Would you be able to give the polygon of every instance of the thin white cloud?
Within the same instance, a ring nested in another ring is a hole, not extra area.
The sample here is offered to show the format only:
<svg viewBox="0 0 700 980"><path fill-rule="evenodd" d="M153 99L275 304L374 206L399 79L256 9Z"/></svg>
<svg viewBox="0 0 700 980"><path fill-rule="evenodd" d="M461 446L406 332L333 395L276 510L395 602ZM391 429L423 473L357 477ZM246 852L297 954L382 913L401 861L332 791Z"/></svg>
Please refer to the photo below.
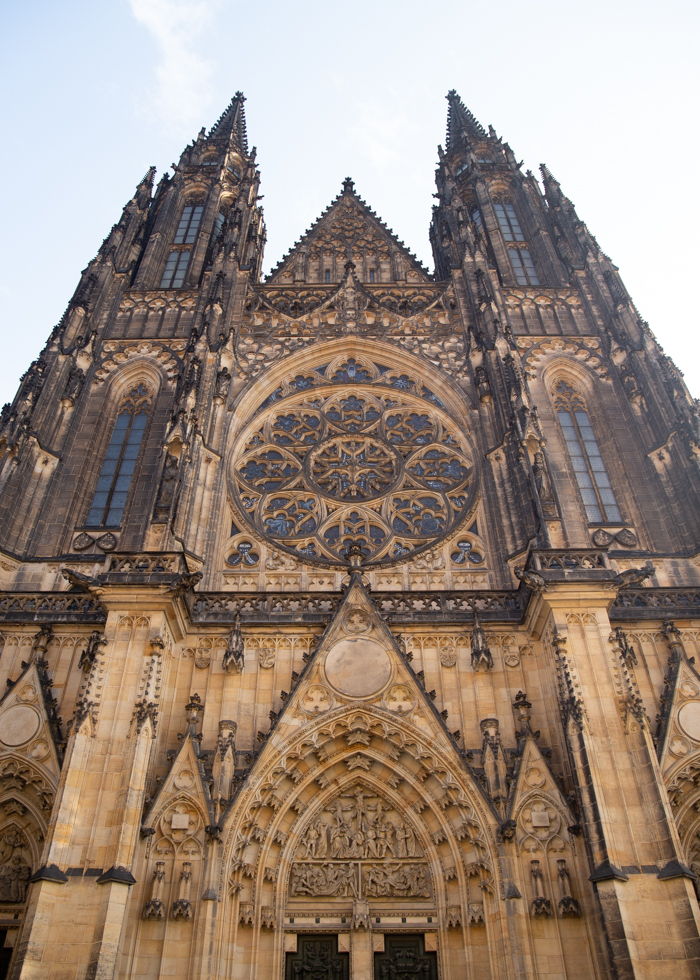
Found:
<svg viewBox="0 0 700 980"><path fill-rule="evenodd" d="M131 11L136 20L150 32L160 50L161 59L156 71L157 84L154 107L172 122L188 124L198 121L209 94L212 65L197 50L201 37L211 26L215 14L226 4L227 0L130 0Z"/></svg>

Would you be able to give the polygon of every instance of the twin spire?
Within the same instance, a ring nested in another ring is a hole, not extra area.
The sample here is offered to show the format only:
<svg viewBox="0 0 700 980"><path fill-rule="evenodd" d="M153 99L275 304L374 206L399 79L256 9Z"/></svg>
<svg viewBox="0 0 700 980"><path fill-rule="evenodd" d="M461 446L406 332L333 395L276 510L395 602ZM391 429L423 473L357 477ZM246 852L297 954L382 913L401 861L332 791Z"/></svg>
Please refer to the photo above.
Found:
<svg viewBox="0 0 700 980"><path fill-rule="evenodd" d="M245 97L239 90L215 125L209 131L208 138L229 138L243 153L248 154L247 132L244 109ZM452 89L447 93L448 106L447 131L446 144L447 148L455 144L464 133L470 138L487 136L485 129L463 103L456 90Z"/></svg>

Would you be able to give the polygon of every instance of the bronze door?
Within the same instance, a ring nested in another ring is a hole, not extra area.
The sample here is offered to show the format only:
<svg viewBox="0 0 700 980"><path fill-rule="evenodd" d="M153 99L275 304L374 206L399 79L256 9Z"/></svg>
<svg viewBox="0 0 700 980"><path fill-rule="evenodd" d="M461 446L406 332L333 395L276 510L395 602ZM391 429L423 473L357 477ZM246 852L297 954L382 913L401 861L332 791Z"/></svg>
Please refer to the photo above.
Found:
<svg viewBox="0 0 700 980"><path fill-rule="evenodd" d="M298 937L297 952L286 954L285 980L349 980L349 953L338 953L337 935L328 936L314 935L315 936Z"/></svg>
<svg viewBox="0 0 700 980"><path fill-rule="evenodd" d="M375 953L374 980L437 980L437 954L433 952L425 952L424 936L420 935L396 935L386 934L385 939L385 952Z"/></svg>

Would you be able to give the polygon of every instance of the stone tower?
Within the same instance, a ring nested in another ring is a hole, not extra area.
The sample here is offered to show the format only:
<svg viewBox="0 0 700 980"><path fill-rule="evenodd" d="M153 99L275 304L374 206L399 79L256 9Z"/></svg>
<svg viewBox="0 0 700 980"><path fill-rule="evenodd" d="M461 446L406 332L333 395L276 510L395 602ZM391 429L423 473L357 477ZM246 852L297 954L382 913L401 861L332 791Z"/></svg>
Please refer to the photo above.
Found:
<svg viewBox="0 0 700 980"><path fill-rule="evenodd" d="M240 92L215 126L186 148L171 178L149 170L86 270L64 315L0 419L0 681L7 681L0 712L0 963L14 980L162 978L308 980L611 978L696 978L700 970L700 672L700 522L698 406L635 308L617 272L545 166L539 183L491 127L486 131L451 91L446 145L441 149L431 236L436 271L428 271L358 195L352 180L265 279L260 276L265 236L255 152L249 149Z"/></svg>

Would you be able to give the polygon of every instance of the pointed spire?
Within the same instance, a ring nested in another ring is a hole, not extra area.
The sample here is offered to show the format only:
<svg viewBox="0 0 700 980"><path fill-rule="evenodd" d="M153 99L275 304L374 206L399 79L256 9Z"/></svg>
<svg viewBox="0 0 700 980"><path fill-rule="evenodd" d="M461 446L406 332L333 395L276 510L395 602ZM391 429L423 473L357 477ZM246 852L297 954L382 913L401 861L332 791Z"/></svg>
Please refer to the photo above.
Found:
<svg viewBox="0 0 700 980"><path fill-rule="evenodd" d="M563 197L559 183L545 164L540 164L540 171L545 192L545 195L550 205L555 206L559 205Z"/></svg>
<svg viewBox="0 0 700 980"><path fill-rule="evenodd" d="M477 138L486 136L486 132L483 127L466 107L457 93L453 88L446 96L449 105L448 112L446 145L448 149L454 146L463 134L468 138Z"/></svg>
<svg viewBox="0 0 700 980"><path fill-rule="evenodd" d="M238 90L225 111L209 132L208 138L227 138L243 153L248 154L247 134L244 107L245 96Z"/></svg>
<svg viewBox="0 0 700 980"><path fill-rule="evenodd" d="M140 210L143 210L147 205L151 197L156 171L156 167L152 165L137 186L134 197Z"/></svg>

